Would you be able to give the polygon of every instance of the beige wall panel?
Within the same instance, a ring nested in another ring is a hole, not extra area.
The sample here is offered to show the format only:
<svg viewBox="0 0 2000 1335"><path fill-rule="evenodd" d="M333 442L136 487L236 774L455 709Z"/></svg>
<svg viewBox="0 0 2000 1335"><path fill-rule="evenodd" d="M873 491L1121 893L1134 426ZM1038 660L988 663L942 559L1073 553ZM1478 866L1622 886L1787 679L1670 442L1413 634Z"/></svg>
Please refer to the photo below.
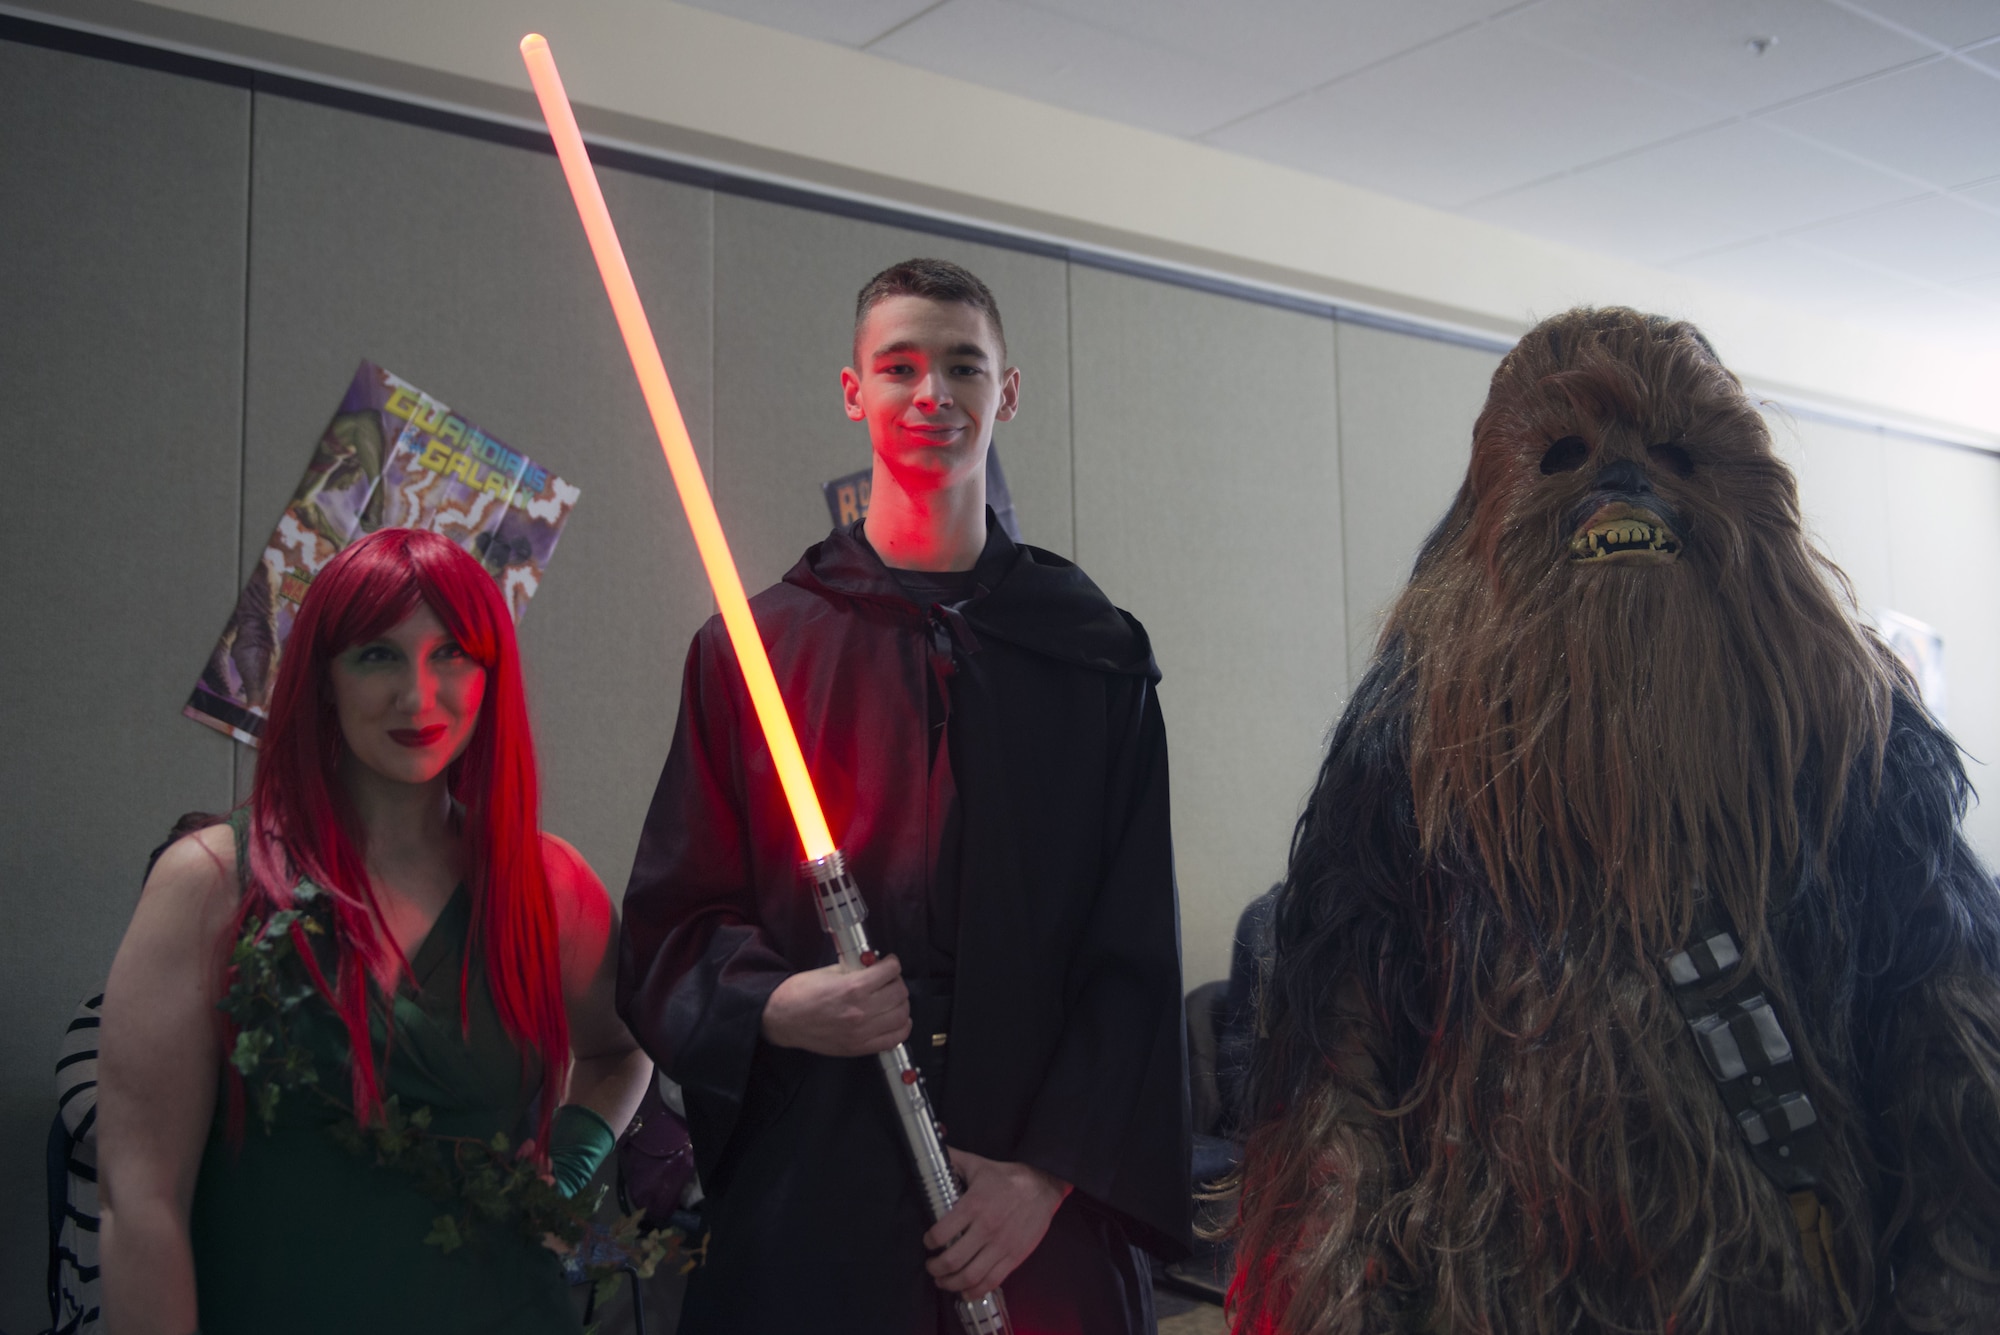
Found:
<svg viewBox="0 0 2000 1335"><path fill-rule="evenodd" d="M228 806L232 744L179 714L234 594L241 422L243 267L250 99L247 90L0 41L0 403L0 448L9 494L7 577L0 590L0 950L0 1328L26 1332L47 1326L44 1148L55 1105L53 1065L75 1006L101 986L136 899L147 853L185 810Z"/></svg>
<svg viewBox="0 0 2000 1335"><path fill-rule="evenodd" d="M360 359L370 359L402 376L580 487L582 495L520 630L543 773L546 827L572 839L619 896L674 721L682 651L711 606L690 537L554 156L266 94L257 99L250 330L246 561L269 533ZM705 448L709 433L711 200L708 192L609 169L603 184L694 437ZM218 630L229 604L220 600L211 614Z"/></svg>
<svg viewBox="0 0 2000 1335"><path fill-rule="evenodd" d="M1337 329L1349 684L1356 682L1372 656L1385 612L1407 582L1419 545L1449 508L1469 464L1472 429L1499 354L1342 322Z"/></svg>
<svg viewBox="0 0 2000 1335"><path fill-rule="evenodd" d="M1888 608L1929 623L1943 635L1948 688L1947 725L1966 750L1969 776L1987 802L1974 806L1965 824L1968 835L1989 865L2000 861L2000 666L2000 603L1992 592L2000 571L2000 457L1809 419L1793 420L1778 414L1771 421L1778 446L1797 471L1803 508L1813 537L1848 575L1864 617Z"/></svg>
<svg viewBox="0 0 2000 1335"><path fill-rule="evenodd" d="M1244 904L1283 875L1291 831L1320 759L1325 733L1343 695L1345 662L1340 490L1332 321L1075 265L1072 270L1076 422L1078 560L1114 600L1145 622L1164 673L1161 695L1169 732L1186 984L1226 976L1235 920Z"/></svg>
<svg viewBox="0 0 2000 1335"><path fill-rule="evenodd" d="M1066 554L1072 549L1069 438L1069 352L1064 264L1043 257L720 193L716 198L716 466L712 474L719 509L747 587L754 591L780 579L807 547L825 536L831 524L819 484L871 465L866 429L844 417L838 372L851 360L853 305L859 288L878 271L908 257L935 257L965 265L989 284L1002 314L1012 358L1022 370L1022 410L994 436L1026 540Z"/></svg>
<svg viewBox="0 0 2000 1335"><path fill-rule="evenodd" d="M1794 469L1809 537L1842 569L1853 586L1857 605L1865 613L1890 604L1890 538L1885 507L1888 483L1886 441L1881 432L1792 417L1781 410L1765 410L1776 449Z"/></svg>
<svg viewBox="0 0 2000 1335"><path fill-rule="evenodd" d="M1965 823L1966 834L1990 868L2000 865L2000 598L1994 593L2000 570L2000 456L1890 437L1886 442L1888 486L1881 519L1889 535L1891 576L1888 606L1932 625L1942 635L1948 691L1947 726L1965 750L1968 775L1984 801L1972 809Z"/></svg>

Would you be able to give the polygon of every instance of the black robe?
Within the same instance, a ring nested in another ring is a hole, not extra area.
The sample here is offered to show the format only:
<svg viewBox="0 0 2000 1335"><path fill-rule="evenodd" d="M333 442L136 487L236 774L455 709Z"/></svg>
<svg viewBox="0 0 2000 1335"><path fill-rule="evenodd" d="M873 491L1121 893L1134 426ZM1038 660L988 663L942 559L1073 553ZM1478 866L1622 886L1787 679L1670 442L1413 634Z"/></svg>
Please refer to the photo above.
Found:
<svg viewBox="0 0 2000 1335"><path fill-rule="evenodd" d="M1075 1184L1044 1242L1005 1285L1018 1327L1113 1331L1150 1325L1150 1291L1135 1245L1171 1259L1186 1254L1190 1240L1188 1093L1165 741L1148 638L1071 563L1015 543L990 520L972 597L956 609L916 607L853 526L835 531L752 605L830 826L868 903L874 947L898 955L913 991L912 1055L922 1061L950 1144L989 1158L1027 1163ZM711 1227L708 1259L690 1281L684 1331L933 1331L946 1311L922 1266L928 1221L875 1058L830 1059L761 1040L761 1009L783 978L835 958L800 870L801 847L720 618L711 618L689 649L676 734L646 823L625 902L617 1007L647 1051L683 1089ZM930 715L942 712L943 734L935 765Z"/></svg>

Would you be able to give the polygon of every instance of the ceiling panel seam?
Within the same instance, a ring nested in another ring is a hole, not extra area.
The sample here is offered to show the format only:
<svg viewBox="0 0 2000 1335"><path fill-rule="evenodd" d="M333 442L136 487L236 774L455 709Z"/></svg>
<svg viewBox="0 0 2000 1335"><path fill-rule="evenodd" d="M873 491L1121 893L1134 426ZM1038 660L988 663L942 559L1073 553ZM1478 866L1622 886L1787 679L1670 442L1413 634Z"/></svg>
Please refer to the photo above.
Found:
<svg viewBox="0 0 2000 1335"><path fill-rule="evenodd" d="M1435 35L1309 87L1283 96L1266 105L1230 118L1189 137L1199 142L1248 121L1439 44L1504 20L1518 13L1542 5L1547 0L1520 0L1506 8L1443 33Z"/></svg>
<svg viewBox="0 0 2000 1335"><path fill-rule="evenodd" d="M1748 111L1725 115L1715 120L1528 181L1488 193L1456 206L1462 211L1565 179L1736 124L1753 123L1914 186L1925 192L1950 192L1954 186L1922 178L1819 139L1805 132L1763 118L1886 77L1943 62L1941 56L1924 56Z"/></svg>
<svg viewBox="0 0 2000 1335"><path fill-rule="evenodd" d="M944 6L950 0L935 0L917 12L902 19L859 45L856 49L866 51L916 23Z"/></svg>
<svg viewBox="0 0 2000 1335"><path fill-rule="evenodd" d="M1879 26L1908 40L1931 49L1940 56L1957 62L1987 77L2000 79L2000 70L1995 70L1967 58L1966 52L1983 48L1995 40L1991 34L1957 46L1941 42L1916 29L1912 29L1851 0L1823 0L1828 4Z"/></svg>

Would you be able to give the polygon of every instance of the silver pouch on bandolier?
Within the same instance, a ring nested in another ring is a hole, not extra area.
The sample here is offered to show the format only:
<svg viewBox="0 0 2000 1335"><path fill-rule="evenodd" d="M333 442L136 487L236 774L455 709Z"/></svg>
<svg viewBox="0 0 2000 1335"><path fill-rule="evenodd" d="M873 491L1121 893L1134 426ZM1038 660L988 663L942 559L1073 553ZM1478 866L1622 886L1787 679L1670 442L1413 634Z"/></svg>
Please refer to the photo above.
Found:
<svg viewBox="0 0 2000 1335"><path fill-rule="evenodd" d="M1803 1086L1792 1043L1761 982L1753 972L1724 987L1743 959L1739 945L1727 930L1698 932L1695 943L1669 957L1665 965L1673 996L1722 1098L1762 1171L1788 1193L1817 1186L1826 1150L1817 1112Z"/></svg>

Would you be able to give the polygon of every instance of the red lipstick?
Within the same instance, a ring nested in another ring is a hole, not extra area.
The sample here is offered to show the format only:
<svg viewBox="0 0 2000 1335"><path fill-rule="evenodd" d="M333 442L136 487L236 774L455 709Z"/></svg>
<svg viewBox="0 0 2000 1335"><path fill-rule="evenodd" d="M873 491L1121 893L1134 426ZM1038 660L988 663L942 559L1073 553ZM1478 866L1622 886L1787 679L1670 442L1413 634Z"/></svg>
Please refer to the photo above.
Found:
<svg viewBox="0 0 2000 1335"><path fill-rule="evenodd" d="M436 724L420 729L396 729L389 732L391 739L403 746L414 749L427 747L442 739L447 730L445 724Z"/></svg>

